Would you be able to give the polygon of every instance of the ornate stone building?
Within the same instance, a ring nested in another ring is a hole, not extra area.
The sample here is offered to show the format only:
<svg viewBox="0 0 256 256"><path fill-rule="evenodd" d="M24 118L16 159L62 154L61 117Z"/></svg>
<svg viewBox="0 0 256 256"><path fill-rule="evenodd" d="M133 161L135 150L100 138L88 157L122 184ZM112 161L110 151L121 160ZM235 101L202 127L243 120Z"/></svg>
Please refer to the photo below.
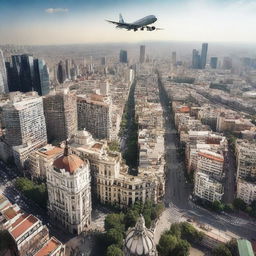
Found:
<svg viewBox="0 0 256 256"><path fill-rule="evenodd" d="M154 235L153 231L150 230L145 227L145 221L143 216L141 215L138 219L136 224L135 227L131 228L127 231L127 234L125 240L124 250L125 256L156 256L158 255L154 241Z"/></svg>
<svg viewBox="0 0 256 256"><path fill-rule="evenodd" d="M139 200L143 202L147 200L157 203L162 197L164 193L164 186L162 181L155 173L139 173L138 176L133 176L128 174L128 166L123 161L121 153L117 152L113 152L109 150L107 144L103 141L95 141L90 133L86 131L79 131L70 139L70 147L73 153L74 153L83 159L89 159L93 184L92 191L97 198L102 203L116 204L120 207L126 207L129 205L134 204L135 201Z"/></svg>
<svg viewBox="0 0 256 256"><path fill-rule="evenodd" d="M66 229L71 233L79 234L89 226L91 221L91 189L90 180L91 182L89 163L86 159L83 160L77 156L69 153L67 142L66 144L64 154L54 161L52 167L47 170L47 184L49 200L48 201L48 210L52 221Z"/></svg>

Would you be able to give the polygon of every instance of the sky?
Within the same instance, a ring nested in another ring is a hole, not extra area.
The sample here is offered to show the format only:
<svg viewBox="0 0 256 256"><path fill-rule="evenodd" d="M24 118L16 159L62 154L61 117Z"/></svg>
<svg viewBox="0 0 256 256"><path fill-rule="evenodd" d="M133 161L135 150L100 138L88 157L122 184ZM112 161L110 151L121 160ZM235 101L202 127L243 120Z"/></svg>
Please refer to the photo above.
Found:
<svg viewBox="0 0 256 256"><path fill-rule="evenodd" d="M27 44L40 45L63 44L119 42L163 41L224 42L256 43L255 23L256 25L256 0L0 0L0 44ZM105 19L115 20L118 21L120 12L126 22L132 22L145 16L152 14L156 16L159 20L153 25L165 29L157 31L129 31L116 29L114 25L106 22Z"/></svg>

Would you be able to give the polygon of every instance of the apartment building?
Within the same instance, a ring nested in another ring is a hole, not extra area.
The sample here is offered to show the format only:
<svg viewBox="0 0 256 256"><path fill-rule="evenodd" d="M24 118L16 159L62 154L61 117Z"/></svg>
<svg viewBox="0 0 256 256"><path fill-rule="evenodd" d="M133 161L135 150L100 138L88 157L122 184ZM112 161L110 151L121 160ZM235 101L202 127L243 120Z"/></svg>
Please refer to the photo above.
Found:
<svg viewBox="0 0 256 256"><path fill-rule="evenodd" d="M219 182L213 178L209 177L210 176L206 174L201 172L197 172L195 176L194 195L211 202L213 202L216 200L221 201L224 193L224 191L222 183Z"/></svg>
<svg viewBox="0 0 256 256"><path fill-rule="evenodd" d="M110 97L102 95L96 94L90 94L88 95L78 95L77 98L78 123L78 129L81 130L85 129L91 133L95 138L102 139L107 139L111 140L112 116L112 105Z"/></svg>
<svg viewBox="0 0 256 256"><path fill-rule="evenodd" d="M250 204L251 203L255 200L256 200L256 186L255 182L250 182L239 178L237 182L237 198L241 198L246 204Z"/></svg>
<svg viewBox="0 0 256 256"><path fill-rule="evenodd" d="M76 93L68 90L69 89L62 89L64 90L59 90L51 93L43 98L44 112L46 121L47 133L48 141L62 141L68 139L72 134L76 132L77 128L77 112L76 97Z"/></svg>

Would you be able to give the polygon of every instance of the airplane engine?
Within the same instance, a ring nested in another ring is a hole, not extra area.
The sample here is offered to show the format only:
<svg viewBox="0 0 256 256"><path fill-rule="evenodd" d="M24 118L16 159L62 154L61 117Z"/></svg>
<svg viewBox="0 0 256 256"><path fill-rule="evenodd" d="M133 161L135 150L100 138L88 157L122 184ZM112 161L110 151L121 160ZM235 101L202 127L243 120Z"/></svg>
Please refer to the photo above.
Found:
<svg viewBox="0 0 256 256"><path fill-rule="evenodd" d="M156 29L153 25L152 27L147 27L148 32L149 31L152 31Z"/></svg>

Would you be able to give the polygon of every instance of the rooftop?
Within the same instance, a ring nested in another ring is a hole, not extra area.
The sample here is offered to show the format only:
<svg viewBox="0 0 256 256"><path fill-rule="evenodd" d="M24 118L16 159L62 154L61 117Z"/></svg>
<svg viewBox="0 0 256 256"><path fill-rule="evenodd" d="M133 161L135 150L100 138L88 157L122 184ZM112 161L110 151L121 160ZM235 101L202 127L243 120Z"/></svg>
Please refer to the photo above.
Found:
<svg viewBox="0 0 256 256"><path fill-rule="evenodd" d="M52 237L51 238L34 256L47 256L52 254L50 253L53 253L60 245L61 247L61 244L56 238Z"/></svg>
<svg viewBox="0 0 256 256"><path fill-rule="evenodd" d="M15 240L16 239L24 233L32 226L37 222L38 222L38 220L35 216L31 215L30 215L19 224L10 232L12 236L13 236Z"/></svg>

